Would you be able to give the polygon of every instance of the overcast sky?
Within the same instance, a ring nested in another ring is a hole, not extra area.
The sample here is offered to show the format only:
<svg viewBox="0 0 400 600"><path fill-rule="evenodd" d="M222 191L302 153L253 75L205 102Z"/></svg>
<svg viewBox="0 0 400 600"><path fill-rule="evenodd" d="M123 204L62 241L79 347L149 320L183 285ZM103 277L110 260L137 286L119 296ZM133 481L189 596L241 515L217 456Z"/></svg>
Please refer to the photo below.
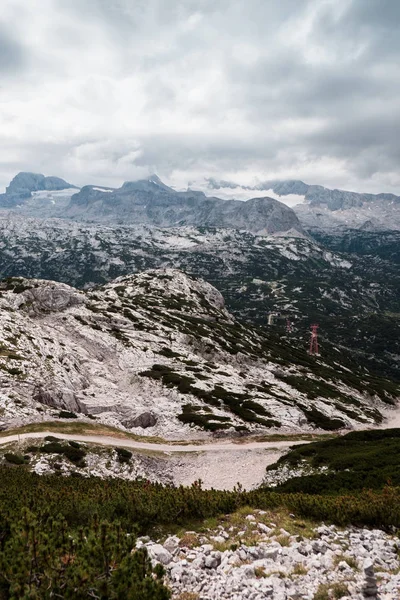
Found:
<svg viewBox="0 0 400 600"><path fill-rule="evenodd" d="M79 185L87 183L115 185L155 172L165 181L178 187L201 184L207 176L249 184L266 179L297 178L331 187L375 192L390 191L400 194L400 121L399 0L0 0L0 186L4 187L17 171L26 170L61 176Z"/></svg>

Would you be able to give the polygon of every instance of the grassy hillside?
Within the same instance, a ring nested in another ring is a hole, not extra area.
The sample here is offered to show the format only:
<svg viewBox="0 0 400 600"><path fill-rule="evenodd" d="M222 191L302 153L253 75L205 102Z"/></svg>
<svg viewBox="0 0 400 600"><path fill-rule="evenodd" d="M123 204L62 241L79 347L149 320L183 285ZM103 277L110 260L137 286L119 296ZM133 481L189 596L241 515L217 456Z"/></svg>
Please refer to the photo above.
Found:
<svg viewBox="0 0 400 600"><path fill-rule="evenodd" d="M389 429L352 432L344 436L296 447L267 469L269 473L278 472L284 467L292 470L294 475L298 469L309 471L311 475L303 476L295 476L278 486L276 490L287 493L298 492L310 494L332 494L367 489L381 489L387 485L400 486L400 429Z"/></svg>

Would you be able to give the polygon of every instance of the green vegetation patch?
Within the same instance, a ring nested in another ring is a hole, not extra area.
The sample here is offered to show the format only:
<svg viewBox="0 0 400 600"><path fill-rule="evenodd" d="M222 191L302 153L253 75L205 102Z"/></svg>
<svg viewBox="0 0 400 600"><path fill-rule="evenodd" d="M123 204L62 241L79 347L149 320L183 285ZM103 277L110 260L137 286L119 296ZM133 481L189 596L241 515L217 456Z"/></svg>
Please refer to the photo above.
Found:
<svg viewBox="0 0 400 600"><path fill-rule="evenodd" d="M226 429L232 426L231 422L229 417L226 417L215 415L211 412L203 412L203 408L195 405L187 404L182 407L182 413L177 417L182 423L198 426L207 431L216 431Z"/></svg>
<svg viewBox="0 0 400 600"><path fill-rule="evenodd" d="M230 391L219 385L215 385L212 390L207 390L199 388L193 385L195 378L180 374L172 370L169 366L160 364L154 364L150 370L139 373L138 375L162 381L162 383L168 387L175 387L182 393L193 395L207 404L216 407L223 408L230 411L236 416L249 423L255 423L269 428L274 427L281 427L280 423L272 418L272 414L264 407L260 404L252 400L250 394L234 392ZM178 417L182 422L195 424L204 429L213 431L219 429L225 429L230 426L210 422L212 412L201 415L192 410L187 409ZM196 374L197 379L205 379L203 377ZM219 420L213 416L213 421Z"/></svg>
<svg viewBox="0 0 400 600"><path fill-rule="evenodd" d="M121 463L129 463L132 457L132 452L131 452L126 449L117 447L118 448L115 448L117 454L118 460Z"/></svg>
<svg viewBox="0 0 400 600"><path fill-rule="evenodd" d="M309 422L315 425L319 428L324 430L331 431L339 429L344 428L346 425L344 421L340 419L328 416L320 411L314 406L307 408L302 406L301 408L305 415L306 415Z"/></svg>
<svg viewBox="0 0 400 600"><path fill-rule="evenodd" d="M386 430L354 431L344 436L299 446L293 449L286 455L280 458L276 464L268 467L267 471L274 471L277 466L284 465L294 468L307 464L311 469L328 468L328 473L293 478L274 489L284 492L302 492L310 494L321 493L326 494L366 489L380 489L387 485L400 486L400 429L388 429Z"/></svg>
<svg viewBox="0 0 400 600"><path fill-rule="evenodd" d="M70 418L68 419L75 418L73 419L78 418L76 414L73 412L63 410L58 413L59 418Z"/></svg>
<svg viewBox="0 0 400 600"><path fill-rule="evenodd" d="M53 438L41 447L35 447L35 452L38 452L48 454L55 454L62 455L73 463L79 467L84 467L85 465L84 459L87 453L78 443L74 442L64 443L57 439L49 435L46 439Z"/></svg>
<svg viewBox="0 0 400 600"><path fill-rule="evenodd" d="M20 454L12 453L6 453L5 452L4 457L8 463L16 465L21 465L29 463L29 456L24 456Z"/></svg>

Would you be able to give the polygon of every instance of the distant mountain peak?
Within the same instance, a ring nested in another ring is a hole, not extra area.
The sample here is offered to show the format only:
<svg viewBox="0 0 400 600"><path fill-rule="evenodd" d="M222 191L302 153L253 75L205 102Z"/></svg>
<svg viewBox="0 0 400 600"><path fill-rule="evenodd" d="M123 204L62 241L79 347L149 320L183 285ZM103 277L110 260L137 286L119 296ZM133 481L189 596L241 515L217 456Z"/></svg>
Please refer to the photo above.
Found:
<svg viewBox="0 0 400 600"><path fill-rule="evenodd" d="M0 208L6 208L8 209L19 208L31 199L33 192L59 192L63 190L68 190L72 188L80 189L73 185L58 177L53 176L47 177L42 174L21 171L11 181L4 194L0 194Z"/></svg>
<svg viewBox="0 0 400 600"><path fill-rule="evenodd" d="M161 180L156 174L151 174L147 179L149 182L154 183L158 185L165 185Z"/></svg>
<svg viewBox="0 0 400 600"><path fill-rule="evenodd" d="M121 188L119 188L125 192L128 191L153 191L153 192L162 190L172 194L174 191L173 189L163 183L159 177L155 173L146 178L138 180L124 182Z"/></svg>
<svg viewBox="0 0 400 600"><path fill-rule="evenodd" d="M46 190L51 191L59 190L77 187L58 177L53 176L47 177L42 174L21 171L11 181L9 185L6 189L6 194L26 194L35 191L42 191Z"/></svg>
<svg viewBox="0 0 400 600"><path fill-rule="evenodd" d="M6 194L0 195L0 208L17 209L20 214L37 214L38 209L40 216L68 218L113 223L157 225L161 227L190 226L203 226L220 227L266 233L295 232L300 236L305 233L295 213L288 207L275 199L264 197L243 202L239 200L226 201L215 197L206 197L203 192L193 190L177 191L163 183L161 179L154 173L142 179L134 181L127 181L118 189L91 185L84 186L75 193L70 193L67 204L65 198L56 202L48 198L49 194L35 194L41 191L58 191L74 187L64 180L39 174L20 172L11 182L7 189Z"/></svg>

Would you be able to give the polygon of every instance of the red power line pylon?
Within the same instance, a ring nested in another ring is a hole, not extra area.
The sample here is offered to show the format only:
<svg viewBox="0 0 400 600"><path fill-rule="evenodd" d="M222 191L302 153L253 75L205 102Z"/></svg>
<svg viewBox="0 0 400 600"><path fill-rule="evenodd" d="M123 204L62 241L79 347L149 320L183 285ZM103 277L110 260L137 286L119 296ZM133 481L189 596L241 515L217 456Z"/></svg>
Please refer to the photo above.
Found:
<svg viewBox="0 0 400 600"><path fill-rule="evenodd" d="M311 336L309 354L312 355L319 355L318 337L317 332L319 325L317 324L312 324L311 327Z"/></svg>

